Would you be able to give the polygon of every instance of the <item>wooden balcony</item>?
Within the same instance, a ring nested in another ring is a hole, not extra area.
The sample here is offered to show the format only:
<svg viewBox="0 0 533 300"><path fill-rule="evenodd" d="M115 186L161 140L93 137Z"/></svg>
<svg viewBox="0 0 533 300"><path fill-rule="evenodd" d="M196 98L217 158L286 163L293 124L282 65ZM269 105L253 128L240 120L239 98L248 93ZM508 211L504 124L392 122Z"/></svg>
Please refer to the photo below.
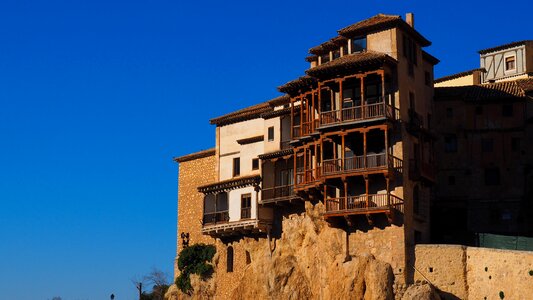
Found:
<svg viewBox="0 0 533 300"><path fill-rule="evenodd" d="M301 169L302 168L297 169L296 176L296 189L303 188L304 188L310 185L316 185L320 180L320 172L321 168L319 167L317 168L309 169L305 170Z"/></svg>
<svg viewBox="0 0 533 300"><path fill-rule="evenodd" d="M241 208L241 219L250 219L251 217L251 207L247 207L245 208Z"/></svg>
<svg viewBox="0 0 533 300"><path fill-rule="evenodd" d="M388 156L384 153L377 154L371 154L364 156L357 156L345 158L324 160L322 164L322 176L325 177L356 173L369 173L383 171L392 171L396 170L401 171L403 164L401 160L393 156Z"/></svg>
<svg viewBox="0 0 533 300"><path fill-rule="evenodd" d="M372 194L325 199L326 210L325 217L340 216L363 214L382 213L389 213L396 210L403 212L403 200L395 195L389 193L387 194Z"/></svg>
<svg viewBox="0 0 533 300"><path fill-rule="evenodd" d="M299 198L294 191L294 185L285 185L283 186L278 186L267 188L262 189L261 196L261 200L262 204L275 203L282 201L286 201Z"/></svg>
<svg viewBox="0 0 533 300"><path fill-rule="evenodd" d="M320 128L341 124L350 123L355 123L365 121L369 121L388 118L389 119L398 119L399 117L397 109L387 103L380 97L380 101L376 103L371 104L340 109L321 113L320 124Z"/></svg>
<svg viewBox="0 0 533 300"><path fill-rule="evenodd" d="M221 211L213 213L208 213L203 215L203 223L202 223L204 226L217 224L226 223L229 221L229 213L226 209L226 211Z"/></svg>

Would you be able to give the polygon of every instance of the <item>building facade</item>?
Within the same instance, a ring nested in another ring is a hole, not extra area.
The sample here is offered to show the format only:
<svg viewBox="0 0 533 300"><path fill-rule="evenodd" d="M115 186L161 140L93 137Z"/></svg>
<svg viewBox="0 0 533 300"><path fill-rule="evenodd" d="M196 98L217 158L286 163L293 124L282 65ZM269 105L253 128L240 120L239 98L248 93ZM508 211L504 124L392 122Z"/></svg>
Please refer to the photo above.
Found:
<svg viewBox="0 0 533 300"><path fill-rule="evenodd" d="M218 269L217 280L228 282L217 294L228 295L239 266L249 262L248 254L241 246L243 239L274 239L282 233L281 219L293 213L304 213L304 202L323 206L323 217L332 226L345 229L348 235L346 253L368 252L390 264L398 281L407 282L414 277L406 266L414 264L414 243L430 241L430 200L435 179L433 148L435 138L431 127L433 112L433 66L440 62L422 49L431 43L414 29L414 15L408 14L405 21L399 16L380 14L339 30L336 37L310 50L306 59L310 64L304 75L279 87L282 96L211 120L216 127L215 148L174 159L180 164L178 206L178 252L189 243L201 242L215 244L220 258L224 260L226 270ZM364 245L378 244L378 250Z"/></svg>
<svg viewBox="0 0 533 300"><path fill-rule="evenodd" d="M533 159L532 155L533 135L532 129L533 109L531 100L533 89L532 67L533 57L532 41L521 41L479 51L481 68L437 79L435 86L435 130L438 136L435 145L435 153L438 172L432 211L432 240L438 243L457 243L474 246L478 243L477 234L487 233L516 236L533 236L533 224L530 218L533 212L532 173ZM448 222L452 217L455 222Z"/></svg>

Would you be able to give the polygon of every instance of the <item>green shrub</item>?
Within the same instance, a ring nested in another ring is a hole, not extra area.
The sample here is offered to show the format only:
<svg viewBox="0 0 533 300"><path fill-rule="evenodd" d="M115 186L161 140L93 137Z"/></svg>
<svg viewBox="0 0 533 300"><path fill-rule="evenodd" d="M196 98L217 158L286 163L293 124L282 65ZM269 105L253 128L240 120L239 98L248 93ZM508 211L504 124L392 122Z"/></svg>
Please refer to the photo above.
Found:
<svg viewBox="0 0 533 300"><path fill-rule="evenodd" d="M213 265L207 263L212 261L212 259L216 252L216 249L214 245L207 245L200 243L202 244L195 244L183 249L179 254L178 263L178 267L181 272L180 276L177 277L175 282L178 288L183 292L189 294L192 292L192 286L190 280L190 274L198 274L202 279L206 279L210 277L214 271Z"/></svg>

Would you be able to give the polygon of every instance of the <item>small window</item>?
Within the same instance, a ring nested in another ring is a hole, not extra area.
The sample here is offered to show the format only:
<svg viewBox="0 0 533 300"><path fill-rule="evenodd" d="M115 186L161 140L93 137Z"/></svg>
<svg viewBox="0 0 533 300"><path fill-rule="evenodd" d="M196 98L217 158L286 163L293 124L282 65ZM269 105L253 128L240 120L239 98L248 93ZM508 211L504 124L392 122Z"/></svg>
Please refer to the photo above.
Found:
<svg viewBox="0 0 533 300"><path fill-rule="evenodd" d="M247 219L251 218L251 194L247 193L249 194L245 194L241 195L241 219Z"/></svg>
<svg viewBox="0 0 533 300"><path fill-rule="evenodd" d="M516 69L515 68L515 56L505 57L505 70L507 71Z"/></svg>
<svg viewBox="0 0 533 300"><path fill-rule="evenodd" d="M483 106L476 106L476 107L475 111L476 115L480 115L483 114Z"/></svg>
<svg viewBox="0 0 533 300"><path fill-rule="evenodd" d="M506 104L502 106L502 116L508 117L512 117L513 115L513 108L512 104Z"/></svg>
<svg viewBox="0 0 533 300"><path fill-rule="evenodd" d="M449 118L453 118L453 108L449 107L447 108L446 109L446 117Z"/></svg>
<svg viewBox="0 0 533 300"><path fill-rule="evenodd" d="M494 147L493 139L491 138L485 138L481 139L481 144L482 152L492 152Z"/></svg>
<svg viewBox="0 0 533 300"><path fill-rule="evenodd" d="M239 176L240 174L240 158L238 157L233 159L233 177Z"/></svg>
<svg viewBox="0 0 533 300"><path fill-rule="evenodd" d="M431 84L431 76L429 72L427 71L425 71L425 84L426 86L430 86Z"/></svg>
<svg viewBox="0 0 533 300"><path fill-rule="evenodd" d="M254 158L253 160L252 158L252 170L258 170L259 168L259 160L258 158Z"/></svg>
<svg viewBox="0 0 533 300"><path fill-rule="evenodd" d="M456 176L448 176L448 185L455 185L456 182L455 177Z"/></svg>
<svg viewBox="0 0 533 300"><path fill-rule="evenodd" d="M251 256L249 251L245 251L246 259L246 263L247 265L251 263Z"/></svg>
<svg viewBox="0 0 533 300"><path fill-rule="evenodd" d="M521 139L516 137L513 137L511 141L511 148L513 152L515 152L520 151L521 145Z"/></svg>
<svg viewBox="0 0 533 300"><path fill-rule="evenodd" d="M227 261L226 259L227 267L227 272L233 272L234 253L232 245L227 248Z"/></svg>
<svg viewBox="0 0 533 300"><path fill-rule="evenodd" d="M451 135L446 137L445 138L445 152L450 153L457 152L458 145L457 144L457 138L455 135Z"/></svg>
<svg viewBox="0 0 533 300"><path fill-rule="evenodd" d="M500 173L498 168L486 168L484 173L485 181L485 185L492 186L501 184L500 183Z"/></svg>
<svg viewBox="0 0 533 300"><path fill-rule="evenodd" d="M268 130L268 141L274 141L274 127L269 127Z"/></svg>
<svg viewBox="0 0 533 300"><path fill-rule="evenodd" d="M361 51L365 51L367 47L367 43L366 36L364 37L354 38L352 41L352 53L361 52Z"/></svg>

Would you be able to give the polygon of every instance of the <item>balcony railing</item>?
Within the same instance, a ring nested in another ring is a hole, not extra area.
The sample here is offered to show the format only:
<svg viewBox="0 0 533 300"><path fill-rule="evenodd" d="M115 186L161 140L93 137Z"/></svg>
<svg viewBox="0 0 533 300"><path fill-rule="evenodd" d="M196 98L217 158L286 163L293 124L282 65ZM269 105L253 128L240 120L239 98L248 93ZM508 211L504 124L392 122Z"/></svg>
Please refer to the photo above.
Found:
<svg viewBox="0 0 533 300"><path fill-rule="evenodd" d="M295 139L300 137L301 135L300 125L297 125L293 126L293 136L291 136Z"/></svg>
<svg viewBox="0 0 533 300"><path fill-rule="evenodd" d="M392 119L397 119L398 114L395 108L385 102L383 98L379 97L379 102L360 106L356 106L342 109L324 112L321 113L321 118L320 125L323 126L357 121L368 120L385 117Z"/></svg>
<svg viewBox="0 0 533 300"><path fill-rule="evenodd" d="M319 180L320 176L320 168L312 168L314 169L301 170L303 169L298 169L296 173L296 185L302 185L314 183Z"/></svg>
<svg viewBox="0 0 533 300"><path fill-rule="evenodd" d="M369 154L365 156L356 156L345 158L324 160L322 164L322 175L326 176L330 175L355 172L362 171L360 172L384 169L397 169L402 167L402 161L394 156L388 156L384 153L377 154Z"/></svg>
<svg viewBox="0 0 533 300"><path fill-rule="evenodd" d="M403 211L403 200L397 196L390 194L374 194L333 198L327 199L325 200L326 204L326 213L346 214L370 213L373 211L381 212L385 210L391 210L394 208Z"/></svg>
<svg viewBox="0 0 533 300"><path fill-rule="evenodd" d="M265 203L269 203L289 199L295 196L294 187L293 185L286 185L282 186L278 186L267 188L263 188L261 194L263 204Z"/></svg>
<svg viewBox="0 0 533 300"><path fill-rule="evenodd" d="M226 211L221 211L213 213L205 213L203 217L203 225L210 225L215 224L228 222L229 220L229 213L226 209Z"/></svg>
<svg viewBox="0 0 533 300"><path fill-rule="evenodd" d="M247 207L245 208L241 208L241 219L250 219L251 217L251 207Z"/></svg>

